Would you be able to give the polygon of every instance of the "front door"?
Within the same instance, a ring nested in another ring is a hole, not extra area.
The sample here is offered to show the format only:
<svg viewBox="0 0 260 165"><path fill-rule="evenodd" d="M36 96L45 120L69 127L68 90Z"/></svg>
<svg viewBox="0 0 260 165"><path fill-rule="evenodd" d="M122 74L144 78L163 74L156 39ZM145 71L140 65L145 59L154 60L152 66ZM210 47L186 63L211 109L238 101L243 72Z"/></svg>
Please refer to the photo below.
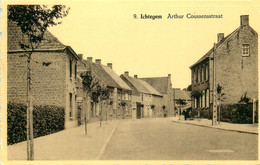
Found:
<svg viewBox="0 0 260 165"><path fill-rule="evenodd" d="M137 116L136 117L137 119L141 119L141 104L140 103L136 103L137 105L137 109L136 114Z"/></svg>

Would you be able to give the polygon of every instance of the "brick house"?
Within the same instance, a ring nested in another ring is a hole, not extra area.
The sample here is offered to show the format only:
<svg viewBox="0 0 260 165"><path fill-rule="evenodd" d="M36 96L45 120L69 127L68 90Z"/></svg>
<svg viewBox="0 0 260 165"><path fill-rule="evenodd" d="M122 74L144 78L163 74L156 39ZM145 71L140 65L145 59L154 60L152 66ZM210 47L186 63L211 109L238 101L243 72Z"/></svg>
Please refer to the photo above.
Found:
<svg viewBox="0 0 260 165"><path fill-rule="evenodd" d="M77 69L76 65L79 58L72 48L64 45L54 36L48 31L44 35L45 38L32 55L31 64L31 87L32 101L33 105L52 105L62 107L65 109L65 128L71 127L76 124L76 89ZM26 104L27 98L27 57L22 57L24 50L21 49L19 43L21 42L25 42L24 37L20 29L15 22L8 21L8 25L7 62L7 101L12 102Z"/></svg>
<svg viewBox="0 0 260 165"><path fill-rule="evenodd" d="M135 74L134 77L129 76L129 72L127 70L125 73L120 76L127 84L132 89L133 93L132 97L133 115L134 116L131 117L141 119L139 118L148 117L159 116L161 111L162 106L163 96L145 81L142 81L144 80L138 78Z"/></svg>
<svg viewBox="0 0 260 165"><path fill-rule="evenodd" d="M79 69L79 73L82 71L86 71L88 67L91 70L93 78L98 80L101 84L109 89L111 93L110 95L110 99L108 100L109 104L110 105L105 108L108 108L109 114L112 116L121 117L125 118L123 117L131 116L131 109L132 109L131 105L132 91L130 87L116 74L112 68L112 63L108 63L107 66L101 64L101 60L96 58L95 62L92 62L92 57L88 57L87 60L82 59L83 63L79 63L78 67ZM92 119L99 116L100 114L100 103L96 103L92 101L91 100L90 112L88 111L90 115L89 114L89 119L92 118ZM81 65L84 63L85 66Z"/></svg>
<svg viewBox="0 0 260 165"><path fill-rule="evenodd" d="M163 95L163 104L166 108L166 110L169 116L171 116L175 114L174 110L173 97L173 93L171 79L171 74L167 74L169 75L166 77L157 77L141 78L141 79L145 81L161 94Z"/></svg>
<svg viewBox="0 0 260 165"><path fill-rule="evenodd" d="M219 33L217 36L217 43L200 59L190 67L191 71L192 85L192 91L193 93L198 91L202 94L198 97L193 99L192 106L193 109L198 109L208 111L212 111L213 101L214 73L214 63L215 65L215 89L218 84L222 87L222 91L226 99L220 104L233 104L238 102L242 96L246 94L246 96L252 99L258 99L258 36L257 32L252 29L249 24L249 15L240 15L240 26L230 34L224 37L224 33Z"/></svg>

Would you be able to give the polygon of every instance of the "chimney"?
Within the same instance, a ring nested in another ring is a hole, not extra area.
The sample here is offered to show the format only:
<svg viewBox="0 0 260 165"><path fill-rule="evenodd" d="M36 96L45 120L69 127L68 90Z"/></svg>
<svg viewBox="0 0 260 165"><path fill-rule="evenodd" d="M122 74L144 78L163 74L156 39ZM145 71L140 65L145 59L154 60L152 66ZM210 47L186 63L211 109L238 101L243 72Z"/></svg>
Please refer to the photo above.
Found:
<svg viewBox="0 0 260 165"><path fill-rule="evenodd" d="M245 25L249 25L249 15L241 15L240 18L240 24L241 26Z"/></svg>
<svg viewBox="0 0 260 165"><path fill-rule="evenodd" d="M95 62L97 64L101 64L101 59L96 59Z"/></svg>
<svg viewBox="0 0 260 165"><path fill-rule="evenodd" d="M134 75L134 78L138 78L138 75Z"/></svg>
<svg viewBox="0 0 260 165"><path fill-rule="evenodd" d="M129 72L127 71L125 71L124 74L128 76L129 76Z"/></svg>
<svg viewBox="0 0 260 165"><path fill-rule="evenodd" d="M112 63L107 63L107 66L111 68L112 70Z"/></svg>
<svg viewBox="0 0 260 165"><path fill-rule="evenodd" d="M171 74L168 74L168 78L171 79Z"/></svg>
<svg viewBox="0 0 260 165"><path fill-rule="evenodd" d="M93 62L92 61L92 57L87 57L87 61Z"/></svg>
<svg viewBox="0 0 260 165"><path fill-rule="evenodd" d="M78 55L81 61L83 58L83 54L78 54Z"/></svg>
<svg viewBox="0 0 260 165"><path fill-rule="evenodd" d="M218 33L217 36L217 42L220 42L224 37L224 33Z"/></svg>

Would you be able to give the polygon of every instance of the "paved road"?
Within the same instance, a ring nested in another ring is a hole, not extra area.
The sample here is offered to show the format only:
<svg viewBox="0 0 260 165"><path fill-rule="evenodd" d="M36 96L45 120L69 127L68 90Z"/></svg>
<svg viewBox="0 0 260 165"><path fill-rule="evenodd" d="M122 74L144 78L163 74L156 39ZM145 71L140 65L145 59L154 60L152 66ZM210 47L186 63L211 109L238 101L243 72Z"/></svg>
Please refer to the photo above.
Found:
<svg viewBox="0 0 260 165"><path fill-rule="evenodd" d="M113 135L108 143L104 153L101 158L104 160L257 160L257 135L248 134L226 131L203 127L171 122L171 120L163 118L153 119L127 120L120 121Z"/></svg>

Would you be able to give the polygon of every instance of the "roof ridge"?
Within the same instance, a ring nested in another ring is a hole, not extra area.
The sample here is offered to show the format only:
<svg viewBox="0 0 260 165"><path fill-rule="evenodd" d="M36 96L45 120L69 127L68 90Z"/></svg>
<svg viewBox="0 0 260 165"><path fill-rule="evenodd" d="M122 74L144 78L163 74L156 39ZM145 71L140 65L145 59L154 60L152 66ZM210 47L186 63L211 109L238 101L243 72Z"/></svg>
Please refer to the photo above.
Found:
<svg viewBox="0 0 260 165"><path fill-rule="evenodd" d="M218 49L224 42L228 40L228 38L229 38L234 35L237 31L241 29L242 26L240 26L237 28L225 37L220 41L217 43L216 44L216 49ZM208 56L209 58L209 54L211 54L213 50L214 46L208 51L207 52L206 54L205 54L198 60L193 64L189 67L192 68L206 59L207 59Z"/></svg>

